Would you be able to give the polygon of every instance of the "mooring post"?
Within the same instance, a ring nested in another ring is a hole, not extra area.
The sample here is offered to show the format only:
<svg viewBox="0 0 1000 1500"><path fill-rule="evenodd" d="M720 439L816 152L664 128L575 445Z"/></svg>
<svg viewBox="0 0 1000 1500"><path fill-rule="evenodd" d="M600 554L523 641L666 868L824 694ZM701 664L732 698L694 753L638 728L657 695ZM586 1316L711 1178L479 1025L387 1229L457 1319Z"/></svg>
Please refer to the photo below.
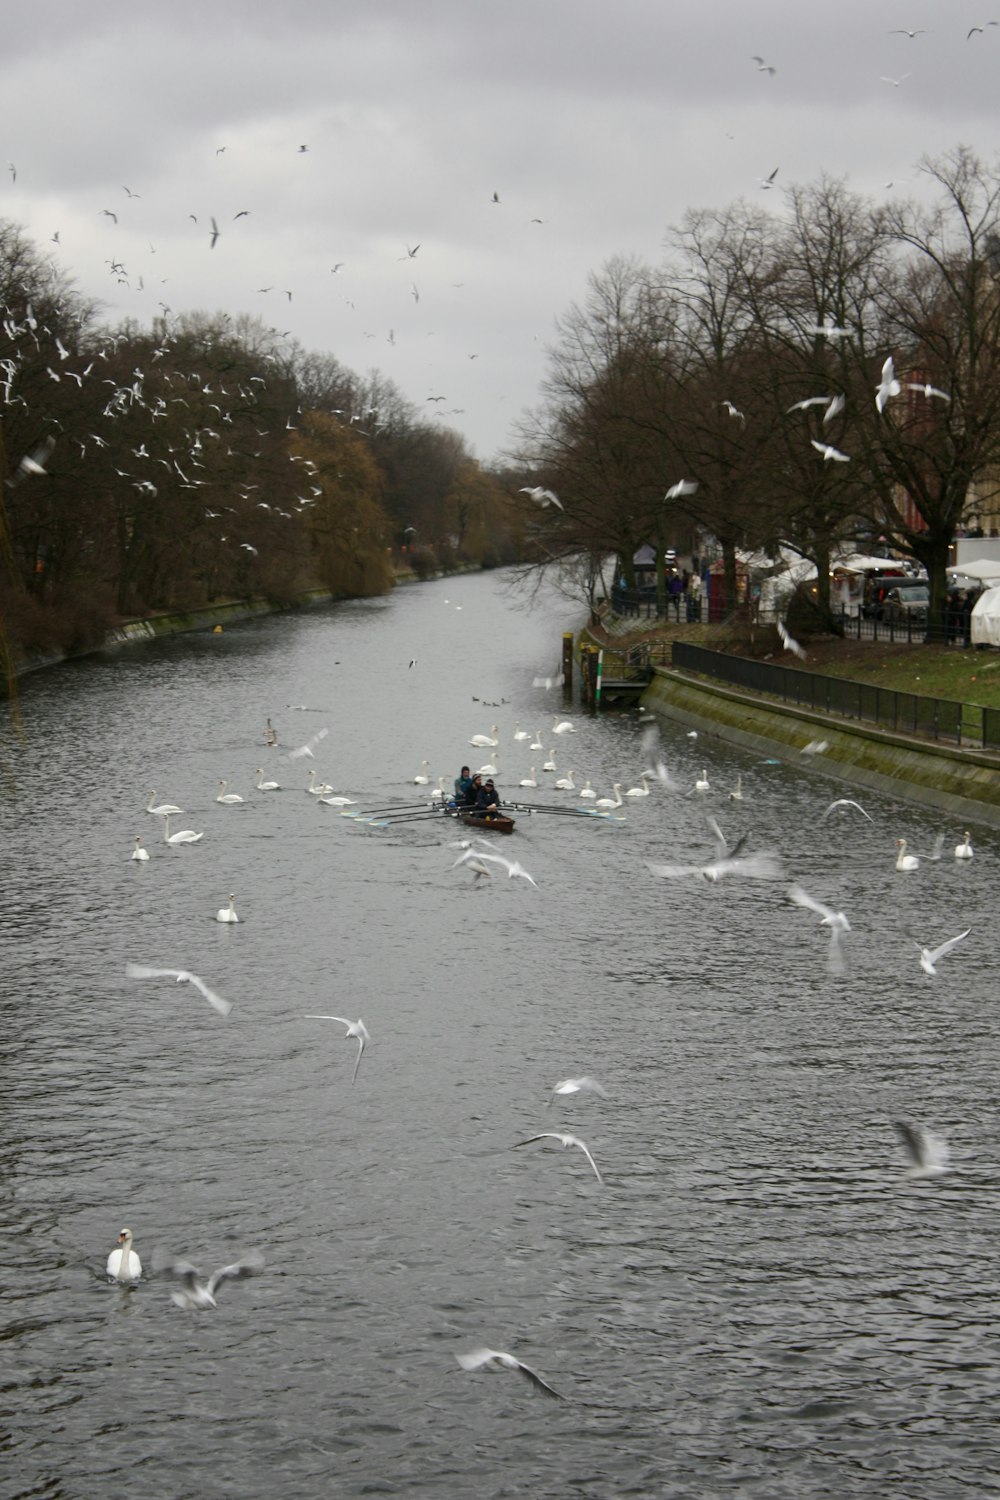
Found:
<svg viewBox="0 0 1000 1500"><path fill-rule="evenodd" d="M569 695L572 691L573 681L573 647L574 637L572 632L564 632L562 638L562 667L564 692Z"/></svg>
<svg viewBox="0 0 1000 1500"><path fill-rule="evenodd" d="M598 650L594 702L596 710L600 708L603 670L603 662L604 654L603 649Z"/></svg>

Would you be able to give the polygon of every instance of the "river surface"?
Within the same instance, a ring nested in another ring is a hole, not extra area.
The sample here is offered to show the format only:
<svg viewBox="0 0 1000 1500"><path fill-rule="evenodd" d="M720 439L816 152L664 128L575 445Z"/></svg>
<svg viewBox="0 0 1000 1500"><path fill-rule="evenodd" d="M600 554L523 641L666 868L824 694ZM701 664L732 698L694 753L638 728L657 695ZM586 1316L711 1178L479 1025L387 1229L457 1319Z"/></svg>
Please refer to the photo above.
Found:
<svg viewBox="0 0 1000 1500"><path fill-rule="evenodd" d="M570 706L576 734L548 736L563 699L531 682L554 671L574 607L551 595L532 611L492 574L403 588L390 598L255 622L70 663L22 682L23 736L3 720L0 1031L1 1494L81 1500L128 1492L156 1497L509 1496L976 1497L1000 1489L997 1226L1000 1047L996 974L997 834L973 828L974 860L954 861L961 825L873 794L821 821L830 800L851 793L810 760L780 766L663 723L661 753L683 790L627 800L623 821L520 814L515 834L494 843L538 882L454 870L456 827L444 819L371 828L306 794L309 769L365 809L412 800L422 760L450 786L476 735L499 725L499 786L506 792L536 766L536 803L577 806L540 768L548 752L602 794L636 785L647 758L635 714L590 719ZM644 862L710 859L706 811L753 850L779 850L791 877L850 919L847 975L829 976L820 919L785 900L786 881L656 880ZM259 1275L221 1285L215 1311L181 1311L152 1261L159 1247L210 1271L258 1248L268 1263ZM951 1144L951 1172L912 1180L892 1121L924 1125ZM512 1352L565 1398L551 1401L512 1371L464 1372L455 1357L481 1345ZM108 1283L103 1266L122 1225L132 1227L145 1274L134 1288ZM127 963L191 970L234 1006L226 1020L188 984L125 977ZM171 826L205 832L197 845L169 848L146 805L151 790L186 810ZM907 876L894 870L896 837L925 852L941 830L945 856ZM972 926L933 979L920 972L914 938L933 945ZM357 1043L313 1012L363 1019L371 1036L352 1087ZM572 1131L588 1144L604 1184L577 1147L517 1143L542 1131ZM547 1100L559 1079L594 1076L607 1091ZM513 740L516 727L542 732L545 755ZM311 759L286 754L327 728ZM241 923L215 922L232 891ZM217 804L221 778L245 803ZM282 790L254 791L259 765ZM703 767L713 790L690 792ZM129 859L137 835L151 859Z"/></svg>

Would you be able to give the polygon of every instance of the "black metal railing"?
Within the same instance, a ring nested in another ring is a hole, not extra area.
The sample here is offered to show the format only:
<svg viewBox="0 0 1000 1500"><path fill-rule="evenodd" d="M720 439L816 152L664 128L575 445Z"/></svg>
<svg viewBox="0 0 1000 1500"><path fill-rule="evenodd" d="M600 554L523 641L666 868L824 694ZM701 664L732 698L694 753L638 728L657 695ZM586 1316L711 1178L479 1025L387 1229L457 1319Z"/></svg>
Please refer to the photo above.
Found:
<svg viewBox="0 0 1000 1500"><path fill-rule="evenodd" d="M675 668L696 673L781 700L812 711L870 723L901 733L950 743L1000 750L1000 710L888 689L871 684L726 654L675 640L671 649L671 663Z"/></svg>
<svg viewBox="0 0 1000 1500"><path fill-rule="evenodd" d="M612 590L611 605L614 614L623 619L662 620L669 624L691 624L714 623L723 618L725 612L717 609L714 615L705 596L695 599L682 595L669 598L662 603L648 590L627 590L617 587ZM904 616L885 607L880 607L873 613L834 611L831 616L834 628L846 638L897 643L924 644L927 638L927 622L925 614L918 612ZM971 644L970 616L968 611L957 608L946 610L944 621L945 642L967 647ZM761 611L757 605L743 603L738 611L762 625L775 623L782 615L781 611Z"/></svg>

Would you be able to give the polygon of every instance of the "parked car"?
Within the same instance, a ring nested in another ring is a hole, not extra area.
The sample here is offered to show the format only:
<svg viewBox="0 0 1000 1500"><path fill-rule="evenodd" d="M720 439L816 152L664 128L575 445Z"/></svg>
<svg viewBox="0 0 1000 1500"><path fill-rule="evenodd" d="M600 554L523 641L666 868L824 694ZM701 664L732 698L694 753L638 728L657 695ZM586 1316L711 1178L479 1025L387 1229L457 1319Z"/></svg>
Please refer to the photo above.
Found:
<svg viewBox="0 0 1000 1500"><path fill-rule="evenodd" d="M927 624L929 609L929 587L925 584L910 584L894 587L888 591L881 607L881 618L885 621L898 624L909 622L913 624Z"/></svg>

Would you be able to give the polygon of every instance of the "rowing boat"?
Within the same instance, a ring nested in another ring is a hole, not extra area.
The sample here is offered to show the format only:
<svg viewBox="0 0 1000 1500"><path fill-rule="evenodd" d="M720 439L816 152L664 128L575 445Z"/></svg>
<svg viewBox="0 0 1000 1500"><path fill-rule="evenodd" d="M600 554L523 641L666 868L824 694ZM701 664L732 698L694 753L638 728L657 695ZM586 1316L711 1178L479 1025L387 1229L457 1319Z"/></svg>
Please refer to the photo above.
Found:
<svg viewBox="0 0 1000 1500"><path fill-rule="evenodd" d="M508 834L513 832L516 822L510 817L500 813L491 815L472 809L455 809L455 814L464 825L484 831Z"/></svg>

